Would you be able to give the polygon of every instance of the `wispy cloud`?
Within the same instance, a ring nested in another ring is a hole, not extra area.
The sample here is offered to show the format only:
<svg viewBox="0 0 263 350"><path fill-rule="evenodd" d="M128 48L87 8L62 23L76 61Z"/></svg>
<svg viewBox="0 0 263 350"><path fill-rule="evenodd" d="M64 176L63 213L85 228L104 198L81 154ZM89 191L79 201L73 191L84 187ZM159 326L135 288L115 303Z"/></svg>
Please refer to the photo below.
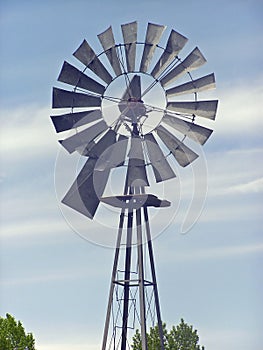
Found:
<svg viewBox="0 0 263 350"><path fill-rule="evenodd" d="M263 124L263 120L261 116L261 111L260 96L263 97L262 77L260 77L255 81L250 81L249 85L240 83L240 85L233 86L231 84L223 86L218 89L218 97L220 101L215 127L216 131L220 133L220 135L228 135L226 136L234 135L239 137L241 141L246 141L246 138L254 132L258 133Z"/></svg>
<svg viewBox="0 0 263 350"><path fill-rule="evenodd" d="M54 136L51 123L49 120L50 109L37 106L38 105L30 105L27 107L19 107L9 110L2 110L1 114L9 117L5 118L2 125L1 140L1 150L4 155L14 156L19 155L26 159L32 155L39 157L49 152L51 148L54 149L54 146L51 140Z"/></svg>
<svg viewBox="0 0 263 350"><path fill-rule="evenodd" d="M99 278L99 276L104 276L105 271L104 267L96 257L94 259L94 263L87 266L81 266L80 264L74 265L73 262L71 267L61 267L60 269L53 267L52 270L43 270L37 269L33 271L33 274L31 274L32 271L23 271L19 273L19 269L14 277L7 276L7 277L2 276L0 283L2 288L11 288L25 286L29 287L35 285L43 285L47 286L47 284L55 285L59 283L71 283L74 281L79 283L85 279L95 280ZM96 269L93 268L96 264Z"/></svg>
<svg viewBox="0 0 263 350"><path fill-rule="evenodd" d="M49 218L49 220L43 218L37 220L31 219L16 221L11 223L7 223L3 229L1 233L2 237L9 238L15 237L24 239L25 237L29 238L43 235L43 236L47 237L54 234L55 231L57 235L60 232L65 231L65 225L63 220ZM27 244L30 244L30 241L27 241Z"/></svg>
<svg viewBox="0 0 263 350"><path fill-rule="evenodd" d="M235 193L243 193L241 194L250 193L258 193L263 192L263 178L258 178L258 179L244 183L238 184L233 186L229 188L226 192Z"/></svg>
<svg viewBox="0 0 263 350"><path fill-rule="evenodd" d="M79 277L77 272L75 271L69 272L67 273L60 271L56 272L55 272L48 274L44 274L38 273L31 277L14 278L10 278L2 279L1 282L2 287L16 287L25 285L40 284L45 284L50 282L53 283L61 281L68 281L73 280Z"/></svg>
<svg viewBox="0 0 263 350"><path fill-rule="evenodd" d="M184 252L177 252L176 255L167 255L167 248L164 259L175 262L176 261L180 261L181 263L189 261L193 261L214 260L229 258L234 258L251 254L262 254L263 250L263 244L253 244L249 245L229 246L224 246L216 248L212 248L202 249Z"/></svg>
<svg viewBox="0 0 263 350"><path fill-rule="evenodd" d="M261 148L237 149L221 152L219 151L208 153L208 163L209 173L208 177L209 187L209 195L212 196L231 195L240 194L257 193L262 191L262 178L263 168L261 160L263 156L263 147Z"/></svg>

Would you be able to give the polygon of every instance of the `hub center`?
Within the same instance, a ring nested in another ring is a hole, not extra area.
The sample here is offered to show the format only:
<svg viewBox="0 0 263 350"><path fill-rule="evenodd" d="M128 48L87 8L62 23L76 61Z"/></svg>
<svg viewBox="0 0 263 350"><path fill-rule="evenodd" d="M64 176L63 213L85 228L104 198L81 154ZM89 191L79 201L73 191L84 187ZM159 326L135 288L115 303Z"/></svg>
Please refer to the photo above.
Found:
<svg viewBox="0 0 263 350"><path fill-rule="evenodd" d="M138 100L135 98L130 98L126 101L122 101L119 105L119 108L122 114L122 119L132 123L133 124L137 123L140 121L141 117L146 116L146 109L142 100Z"/></svg>
<svg viewBox="0 0 263 350"><path fill-rule="evenodd" d="M139 73L128 73L128 80L126 75L122 75L113 80L108 86L103 97L102 104L102 115L108 126L114 128L116 125L116 130L119 134L130 135L134 125L137 125L138 129L144 135L155 129L159 124L163 116L163 111L166 107L166 96L164 91L160 84L155 81L152 77L144 73L137 72ZM146 94L145 91L151 86L153 86Z"/></svg>

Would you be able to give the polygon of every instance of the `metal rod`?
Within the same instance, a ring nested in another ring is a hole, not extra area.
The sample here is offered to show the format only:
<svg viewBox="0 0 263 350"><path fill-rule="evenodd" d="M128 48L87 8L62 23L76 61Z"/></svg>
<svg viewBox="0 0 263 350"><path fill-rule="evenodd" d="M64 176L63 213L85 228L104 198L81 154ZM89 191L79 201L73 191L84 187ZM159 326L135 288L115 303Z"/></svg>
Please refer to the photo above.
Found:
<svg viewBox="0 0 263 350"><path fill-rule="evenodd" d="M107 340L109 328L111 313L112 305L114 290L115 286L114 281L116 278L118 263L119 258L120 246L122 235L124 220L124 211L123 209L120 215L118 233L116 245L115 254L112 273L110 290L109 294L107 310L105 323L104 330L103 341L102 346L102 350L106 350Z"/></svg>
<svg viewBox="0 0 263 350"><path fill-rule="evenodd" d="M155 299L156 311L158 326L159 331L160 339L161 350L165 350L164 343L164 336L161 315L160 305L158 292L156 275L154 263L153 247L152 246L151 235L149 221L148 212L147 207L144 207L144 216L146 227L146 231L148 248L150 261L153 284L154 295Z"/></svg>
<svg viewBox="0 0 263 350"><path fill-rule="evenodd" d="M129 284L130 276L131 259L132 241L132 236L133 216L133 212L129 212L128 214L127 231L126 250L125 265L125 278L124 291L123 312L122 326L121 345L121 350L126 350L127 340L127 329L128 325L129 307L129 294L130 282Z"/></svg>
<svg viewBox="0 0 263 350"><path fill-rule="evenodd" d="M137 236L137 242L138 258L139 286L140 308L141 329L142 349L143 350L148 350L147 340L146 325L145 299L145 294L144 267L143 256L142 237L142 233L141 212L141 208L139 208L136 212L136 216Z"/></svg>
<svg viewBox="0 0 263 350"><path fill-rule="evenodd" d="M121 212L119 222L118 232L116 244L114 261L113 266L111 279L111 283L109 295L108 302L106 317L104 329L103 341L102 346L102 350L106 350L107 341L110 321L112 308L113 296L115 287L115 283L114 282L116 279L118 265L120 249L121 242L124 223L125 213L125 209L122 209ZM127 194L128 190L128 177L126 174L126 178L124 188L124 195ZM114 348L115 350L115 345Z"/></svg>

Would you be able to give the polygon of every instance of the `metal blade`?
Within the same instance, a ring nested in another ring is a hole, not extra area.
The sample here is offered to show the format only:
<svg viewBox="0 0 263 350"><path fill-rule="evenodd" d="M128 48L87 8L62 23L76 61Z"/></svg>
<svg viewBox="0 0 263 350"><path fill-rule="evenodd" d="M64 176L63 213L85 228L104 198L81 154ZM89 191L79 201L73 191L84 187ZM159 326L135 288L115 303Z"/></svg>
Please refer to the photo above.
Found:
<svg viewBox="0 0 263 350"><path fill-rule="evenodd" d="M91 141L85 148L82 152L82 155L90 157L99 159L103 152L112 146L116 141L116 132L111 129L107 131L107 133L96 143Z"/></svg>
<svg viewBox="0 0 263 350"><path fill-rule="evenodd" d="M143 53L140 68L140 72L147 72L157 44L158 44L164 31L166 27L165 26L148 23Z"/></svg>
<svg viewBox="0 0 263 350"><path fill-rule="evenodd" d="M128 137L121 135L120 135L117 142L103 152L97 162L96 166L96 170L99 171L103 171L107 169L110 169L123 165L125 161L128 142Z"/></svg>
<svg viewBox="0 0 263 350"><path fill-rule="evenodd" d="M73 54L75 57L87 67L91 70L105 82L108 84L112 81L112 77L98 58L93 50L89 45L85 39L80 46Z"/></svg>
<svg viewBox="0 0 263 350"><path fill-rule="evenodd" d="M81 213L91 219L93 218L100 202L99 198L102 196L108 180L110 170L106 170L102 172L98 172L94 171L95 165L97 160L93 158L89 158L80 172L77 178L65 196L62 200L62 203Z"/></svg>
<svg viewBox="0 0 263 350"><path fill-rule="evenodd" d="M195 69L196 69L205 63L206 63L206 60L198 48L196 47L184 60L168 73L160 80L160 84L161 83L163 87L171 83L182 75Z"/></svg>
<svg viewBox="0 0 263 350"><path fill-rule="evenodd" d="M140 101L141 99L141 81L140 76L136 75L134 75L129 85L123 95L121 101L118 105L120 111L122 112L126 110L128 113L129 115L128 108L128 100L131 99L135 99L136 101ZM136 111L132 111L134 110L132 108L130 113L135 115L136 113Z"/></svg>
<svg viewBox="0 0 263 350"><path fill-rule="evenodd" d="M129 187L132 187L149 186L145 165L143 150L142 145L142 140L138 137L132 137L131 140L131 147L128 155L129 159L127 177L127 183Z"/></svg>
<svg viewBox="0 0 263 350"><path fill-rule="evenodd" d="M166 47L162 55L156 64L151 73L151 75L155 77L155 78L160 75L169 64L178 54L185 45L188 40L188 39L179 33L173 30L172 30L168 39Z"/></svg>
<svg viewBox="0 0 263 350"><path fill-rule="evenodd" d="M215 88L215 78L214 73L208 75L181 85L175 87L167 90L166 93L168 97L172 97L172 96L184 94L189 93L196 93L205 90L207 90Z"/></svg>
<svg viewBox="0 0 263 350"><path fill-rule="evenodd" d="M72 129L89 123L102 118L102 114L100 110L97 109L97 110L81 112L65 114L56 116L51 116L52 121L56 130L56 132L60 132Z"/></svg>
<svg viewBox="0 0 263 350"><path fill-rule="evenodd" d="M127 72L130 72L135 70L135 63L136 51L137 31L137 23L136 21L131 23L121 25L122 33L125 46L126 62L127 68Z"/></svg>
<svg viewBox="0 0 263 350"><path fill-rule="evenodd" d="M89 91L95 92L101 94L103 94L105 90L105 87L89 77L80 71L76 68L65 61L63 65L62 69L58 78L58 81L60 81L71 85L75 87L78 87L83 88Z"/></svg>
<svg viewBox="0 0 263 350"><path fill-rule="evenodd" d="M211 135L213 131L213 130L182 120L174 116L167 114L162 118L163 122L187 136L192 139L196 142L202 145L204 144Z"/></svg>
<svg viewBox="0 0 263 350"><path fill-rule="evenodd" d="M98 35L98 38L102 46L111 65L116 75L118 76L122 74L122 72L119 59L117 54L115 41L113 36L112 27L110 26L109 28L102 33Z"/></svg>
<svg viewBox="0 0 263 350"><path fill-rule="evenodd" d="M95 124L88 128L62 141L61 142L61 143L66 150L70 153L74 152L75 151L80 147L84 145L87 145L100 134L105 131L108 127L104 120L103 120Z"/></svg>
<svg viewBox="0 0 263 350"><path fill-rule="evenodd" d="M73 92L53 87L53 91L52 108L64 108L68 107L72 108L77 107L99 107L101 104L101 99L98 97L91 96L86 94Z"/></svg>
<svg viewBox="0 0 263 350"><path fill-rule="evenodd" d="M166 129L162 126L158 126L156 130L158 135L167 147L171 152L179 164L183 167L187 166L188 165L195 160L198 156L198 155L184 144Z"/></svg>
<svg viewBox="0 0 263 350"><path fill-rule="evenodd" d="M157 183L160 182L176 177L176 176L168 162L154 137L152 133L148 134L146 134L144 138L147 146L147 153L153 169L155 178Z"/></svg>
<svg viewBox="0 0 263 350"><path fill-rule="evenodd" d="M65 204L92 219L98 207L100 201L99 199L103 194L109 175L110 169L106 168L102 171L96 171L96 165L104 151L110 148L116 141L116 134L113 130L109 130L95 145L93 142L93 147L86 150L86 151L90 157L80 172L76 180L62 201Z"/></svg>
<svg viewBox="0 0 263 350"><path fill-rule="evenodd" d="M167 109L173 111L186 114L195 115L206 118L214 120L216 115L218 100L208 100L210 101L206 101L184 102L168 102L167 107Z"/></svg>
<svg viewBox="0 0 263 350"><path fill-rule="evenodd" d="M122 98L122 99L127 100L130 98L138 100L142 99L141 98L141 80L140 76L136 75L134 75L131 81Z"/></svg>

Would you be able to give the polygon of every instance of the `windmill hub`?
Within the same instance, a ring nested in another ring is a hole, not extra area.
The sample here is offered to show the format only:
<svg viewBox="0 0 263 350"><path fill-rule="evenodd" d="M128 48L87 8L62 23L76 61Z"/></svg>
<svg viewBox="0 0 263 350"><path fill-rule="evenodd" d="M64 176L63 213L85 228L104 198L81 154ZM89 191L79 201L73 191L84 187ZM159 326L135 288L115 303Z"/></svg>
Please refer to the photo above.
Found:
<svg viewBox="0 0 263 350"><path fill-rule="evenodd" d="M119 126L118 133L128 136L129 132L123 124L127 124L129 127L133 124L138 124L142 134L147 134L156 128L161 122L163 115L160 111L164 109L167 103L164 89L161 86L154 78L142 72L136 72L118 76L107 86L102 103L102 111L103 117L108 126L112 126L118 119L120 121ZM145 93L145 90L150 86L154 86L150 91ZM112 100L107 97L115 97Z"/></svg>
<svg viewBox="0 0 263 350"><path fill-rule="evenodd" d="M125 106L123 113L131 122L132 123L136 123L140 121L141 117L146 116L146 109L142 100L139 100L135 98L129 98L127 102L124 102L124 108Z"/></svg>

